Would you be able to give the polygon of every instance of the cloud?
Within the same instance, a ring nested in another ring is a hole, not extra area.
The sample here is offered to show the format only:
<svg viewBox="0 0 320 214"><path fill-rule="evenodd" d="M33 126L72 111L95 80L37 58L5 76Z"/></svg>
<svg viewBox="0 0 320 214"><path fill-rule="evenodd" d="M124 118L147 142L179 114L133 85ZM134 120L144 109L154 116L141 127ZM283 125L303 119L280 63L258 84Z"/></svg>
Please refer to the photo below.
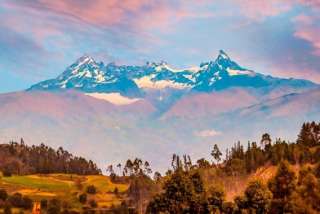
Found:
<svg viewBox="0 0 320 214"><path fill-rule="evenodd" d="M293 19L293 21L296 25L294 35L296 37L304 40L312 44L314 51L313 49L313 54L320 56L320 36L319 38L320 32L320 25L318 24L320 20L320 18L313 16L309 16L302 14Z"/></svg>
<svg viewBox="0 0 320 214"><path fill-rule="evenodd" d="M5 35L0 35L0 42L2 50L8 50L6 56L2 51L1 60L1 65L5 70L29 74L38 80L53 77L63 70L73 60L85 53L104 59L122 61L133 63L148 60L170 60L187 65L191 62L205 58L209 49L229 48L231 52L243 50L257 57L265 46L263 40L266 34L272 34L269 39L278 40L284 44L278 44L279 48L269 45L266 49L269 55L262 60L270 60L275 73L292 75L303 78L306 72L316 74L319 69L319 40L319 27L316 19L320 4L318 0L263 0L259 1L247 0L214 1L204 0L193 1L173 0L57 0L30 0L26 1L12 0L3 0L0 4L0 28ZM282 17L270 31L261 32L248 42L235 37L230 39L227 34L238 33L236 37L241 37L241 33L246 35L253 31L259 25L265 25L268 17L276 18L293 10L297 5L304 6L303 13L307 7L311 12L303 17L298 18L291 23L295 26L294 31L287 32L295 39L282 37L281 33L290 28L277 28L278 24L283 22ZM248 46L262 37L258 49L240 48L241 44L247 42ZM230 25L244 24L240 28L229 30ZM9 35L13 35L12 41L8 42Z"/></svg>
<svg viewBox="0 0 320 214"><path fill-rule="evenodd" d="M253 0L235 0L235 1L238 5L240 9L240 13L244 16L248 18L253 21L263 21L266 17L275 16L288 11L292 8L293 4L292 3L293 1L284 0L278 1L280 0L257 0L259 1Z"/></svg>
<svg viewBox="0 0 320 214"><path fill-rule="evenodd" d="M158 0L124 0L120 1L116 0L57 0L53 1L49 0L32 0L28 1L7 1L7 7L16 7L35 12L40 11L44 12L48 15L55 15L63 17L68 23L73 22L85 23L87 24L94 25L100 28L111 27L120 27L123 29L128 28L132 30L137 27L141 28L144 27L150 27L150 24L157 26L170 22L169 16L174 14L175 11L179 9L179 5L167 0L162 1Z"/></svg>
<svg viewBox="0 0 320 214"><path fill-rule="evenodd" d="M203 130L194 132L194 134L195 136L204 138L213 137L220 135L221 135L221 132L217 131L213 129L205 129L207 130Z"/></svg>

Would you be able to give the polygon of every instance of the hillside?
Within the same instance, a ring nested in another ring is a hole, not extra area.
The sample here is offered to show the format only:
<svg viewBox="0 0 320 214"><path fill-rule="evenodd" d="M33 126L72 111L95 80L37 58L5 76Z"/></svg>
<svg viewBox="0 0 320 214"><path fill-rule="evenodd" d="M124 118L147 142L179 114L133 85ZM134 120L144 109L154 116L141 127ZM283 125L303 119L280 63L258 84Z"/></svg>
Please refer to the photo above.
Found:
<svg viewBox="0 0 320 214"><path fill-rule="evenodd" d="M76 156L69 155L69 161L61 161L61 158L55 158L55 163L63 169L70 169L64 173L49 173L55 170L61 170L49 161L50 155L69 154L61 149L56 151L44 145L28 147L22 143L18 144L2 144L1 149L4 155L8 153L10 158L2 158L0 163L5 166L7 159L19 161L23 164L39 171L21 171L20 164L10 164L11 173L7 172L8 167L3 167L3 174L0 181L0 205L4 210L8 206L12 206L15 210L23 209L28 212L32 204L40 201L48 203L48 208L43 203L43 211L51 214L52 209L58 209L62 212L81 212L85 210L106 211L113 213L133 212L142 213L160 213L173 209L175 214L183 211L201 214L209 210L227 214L249 209L262 209L261 213L281 213L285 211L296 210L292 213L301 213L300 208L305 213L320 211L317 205L320 200L320 196L317 192L320 187L319 183L320 175L320 124L312 122L303 124L299 133L296 142L287 142L280 139L272 140L270 135L266 133L262 135L260 143L249 142L246 148L239 142L227 149L224 159L217 143L210 152L213 162L209 161L205 158L201 158L194 162L189 155L180 156L173 153L170 167L163 176L157 171L153 171L149 162L138 158L107 167L108 176L100 175L85 175L90 173L80 170L73 174L70 164L73 159L77 160ZM28 154L36 151L37 155L32 160ZM47 170L42 167L53 165ZM308 206L299 203L308 203ZM46 163L49 165L43 165L39 163Z"/></svg>
<svg viewBox="0 0 320 214"><path fill-rule="evenodd" d="M100 170L95 163L82 157L73 156L72 154L60 147L56 150L43 144L38 146L32 145L33 146L26 145L22 138L20 143L12 142L8 144L0 144L0 171L2 171L5 176L9 176L12 174L24 175L27 174L42 173L46 174L51 173L74 173L82 175L94 175L101 174L101 170Z"/></svg>
<svg viewBox="0 0 320 214"><path fill-rule="evenodd" d="M34 201L49 200L56 198L63 202L65 207L71 207L68 209L80 212L83 206L87 206L90 207L90 205L84 205L79 202L79 195L86 191L86 188L91 185L95 186L97 190L97 194L87 194L87 201L95 200L99 208L110 207L113 205L119 205L125 198L125 193L128 188L128 184L118 184L111 182L109 177L100 175L84 176L72 174L33 174L35 175L4 177L1 177L0 182L0 189L5 189L9 194L20 193L24 196L30 197ZM119 192L115 194L115 189Z"/></svg>

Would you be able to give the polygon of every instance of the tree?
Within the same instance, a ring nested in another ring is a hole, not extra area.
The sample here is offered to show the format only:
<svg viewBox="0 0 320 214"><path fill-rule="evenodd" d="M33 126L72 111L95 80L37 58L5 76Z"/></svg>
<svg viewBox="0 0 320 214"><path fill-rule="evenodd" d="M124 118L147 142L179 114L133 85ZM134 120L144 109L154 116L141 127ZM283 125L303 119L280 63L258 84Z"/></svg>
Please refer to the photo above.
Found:
<svg viewBox="0 0 320 214"><path fill-rule="evenodd" d="M3 213L6 214L12 214L11 205L9 203L5 203Z"/></svg>
<svg viewBox="0 0 320 214"><path fill-rule="evenodd" d="M296 177L295 173L290 167L287 161L282 161L279 165L275 176L268 182L268 186L273 195L273 199L271 203L271 212L274 213L282 213L286 212L286 210L290 203L289 198L295 190L296 188Z"/></svg>
<svg viewBox="0 0 320 214"><path fill-rule="evenodd" d="M33 205L33 203L32 199L26 196L23 196L22 201L22 208L27 209L31 209Z"/></svg>
<svg viewBox="0 0 320 214"><path fill-rule="evenodd" d="M290 167L290 166L287 161L282 161L279 165L276 174L274 178L272 178L268 184L269 188L273 194L274 199L275 198L282 198L284 199L289 197L291 193L295 190L296 186L296 177L295 173Z"/></svg>
<svg viewBox="0 0 320 214"><path fill-rule="evenodd" d="M92 199L92 200L89 201L89 203L90 207L94 208L98 207L98 205L96 201Z"/></svg>
<svg viewBox="0 0 320 214"><path fill-rule="evenodd" d="M46 210L48 206L48 201L45 199L41 199L40 203L41 207L41 209Z"/></svg>
<svg viewBox="0 0 320 214"><path fill-rule="evenodd" d="M59 214L61 211L61 201L57 199L51 199L48 204L47 213L50 214Z"/></svg>
<svg viewBox="0 0 320 214"><path fill-rule="evenodd" d="M6 201L7 197L8 199L8 194L5 189L0 189L0 200L5 201Z"/></svg>
<svg viewBox="0 0 320 214"><path fill-rule="evenodd" d="M158 182L161 178L162 177L160 172L156 171L154 174L153 178L155 182Z"/></svg>
<svg viewBox="0 0 320 214"><path fill-rule="evenodd" d="M197 159L197 164L199 168L209 168L210 166L210 164L206 159L202 158L198 160Z"/></svg>
<svg viewBox="0 0 320 214"><path fill-rule="evenodd" d="M12 195L8 198L9 203L14 207L22 207L23 203L22 194L18 193L16 193Z"/></svg>
<svg viewBox="0 0 320 214"><path fill-rule="evenodd" d="M85 204L87 201L87 194L85 193L83 193L79 195L79 202L83 204Z"/></svg>
<svg viewBox="0 0 320 214"><path fill-rule="evenodd" d="M120 162L119 164L118 162L117 167L119 171L119 174L121 174L121 168L122 166Z"/></svg>
<svg viewBox="0 0 320 214"><path fill-rule="evenodd" d="M317 178L320 179L320 162L315 166L314 171L314 173Z"/></svg>
<svg viewBox="0 0 320 214"><path fill-rule="evenodd" d="M272 141L270 135L268 133L264 133L262 136L260 143L261 144L261 148L265 148L267 145L270 146Z"/></svg>
<svg viewBox="0 0 320 214"><path fill-rule="evenodd" d="M266 213L269 207L272 198L272 194L271 193L268 189L266 185L265 185L260 181L253 181L251 182L250 182L246 189L244 194L245 196L245 202L247 205L249 209L253 209L258 213Z"/></svg>
<svg viewBox="0 0 320 214"><path fill-rule="evenodd" d="M147 213L175 213L179 214L184 213L202 213L201 210L205 213L207 213L203 210L207 210L207 202L204 193L204 189L202 181L200 174L196 173L192 173L183 171L183 168L178 168L172 175L169 180L166 181L164 185L164 192L155 196L150 202L147 209Z"/></svg>
<svg viewBox="0 0 320 214"><path fill-rule="evenodd" d="M108 171L110 176L113 174L115 174L113 167L113 165L109 165L106 170L107 173Z"/></svg>
<svg viewBox="0 0 320 214"><path fill-rule="evenodd" d="M146 174L147 175L152 173L152 170L148 161L145 161L144 164L144 174Z"/></svg>
<svg viewBox="0 0 320 214"><path fill-rule="evenodd" d="M320 144L320 124L316 124L315 122L310 122L312 123L305 123L303 124L299 134L298 136L297 143L309 147L315 146Z"/></svg>
<svg viewBox="0 0 320 214"><path fill-rule="evenodd" d="M113 192L117 197L119 193L119 189L116 187L115 187Z"/></svg>
<svg viewBox="0 0 320 214"><path fill-rule="evenodd" d="M312 172L310 171L308 171L300 180L301 180L301 184L297 190L301 197L305 203L306 204L310 205L312 209L317 210L315 211L320 212L320 186L319 182Z"/></svg>
<svg viewBox="0 0 320 214"><path fill-rule="evenodd" d="M217 145L218 144L215 144L212 151L211 150L211 155L218 164L221 160L221 158L222 154Z"/></svg>
<svg viewBox="0 0 320 214"><path fill-rule="evenodd" d="M215 212L219 210L222 210L222 206L224 201L225 201L225 194L223 188L220 186L214 186L210 188L208 192L208 202L209 206L211 206L212 211Z"/></svg>
<svg viewBox="0 0 320 214"><path fill-rule="evenodd" d="M97 191L95 186L93 185L89 185L88 187L87 185L86 192L89 194L96 194Z"/></svg>

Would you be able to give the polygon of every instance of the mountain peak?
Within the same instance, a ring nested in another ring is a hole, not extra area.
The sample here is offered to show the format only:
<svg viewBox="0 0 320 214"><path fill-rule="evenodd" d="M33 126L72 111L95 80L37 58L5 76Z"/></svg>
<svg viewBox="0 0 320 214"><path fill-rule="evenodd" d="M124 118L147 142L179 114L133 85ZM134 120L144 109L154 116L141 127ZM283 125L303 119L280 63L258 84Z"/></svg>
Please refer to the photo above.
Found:
<svg viewBox="0 0 320 214"><path fill-rule="evenodd" d="M164 66L168 65L168 63L162 60L163 61L157 62L148 62L150 61L146 62L146 64L147 66L152 67Z"/></svg>
<svg viewBox="0 0 320 214"><path fill-rule="evenodd" d="M227 53L222 50L219 50L218 60L219 58L222 59L229 59L230 61L230 57L226 54Z"/></svg>
<svg viewBox="0 0 320 214"><path fill-rule="evenodd" d="M87 64L95 62L95 60L90 56L86 54L77 59L76 64L80 65L81 64Z"/></svg>
<svg viewBox="0 0 320 214"><path fill-rule="evenodd" d="M135 91L140 96L139 88L172 88L187 89L191 88L195 90L209 92L214 90L218 90L230 87L263 87L263 86L279 84L280 79L266 76L240 66L235 62L221 49L216 59L203 63L195 70L174 68L164 61L156 62L148 62L144 65L140 66L119 66L113 63L105 65L102 62L98 63L89 55L82 55L75 63L70 66L61 74L57 78L41 82L32 86L31 89L53 90L60 89L66 89L73 88L87 92L120 92L123 94L127 94L128 89Z"/></svg>

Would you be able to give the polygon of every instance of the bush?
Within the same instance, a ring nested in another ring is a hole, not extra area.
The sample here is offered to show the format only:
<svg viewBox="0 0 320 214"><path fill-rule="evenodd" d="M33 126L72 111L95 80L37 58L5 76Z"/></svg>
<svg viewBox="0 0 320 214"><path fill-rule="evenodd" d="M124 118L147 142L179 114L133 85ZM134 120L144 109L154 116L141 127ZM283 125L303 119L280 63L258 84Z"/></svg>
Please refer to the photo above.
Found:
<svg viewBox="0 0 320 214"><path fill-rule="evenodd" d="M47 213L50 214L59 214L61 211L61 204L60 200L56 199L53 199L49 201L48 206Z"/></svg>
<svg viewBox="0 0 320 214"><path fill-rule="evenodd" d="M8 198L8 194L7 194L6 190L2 189L0 189L0 200L4 201Z"/></svg>
<svg viewBox="0 0 320 214"><path fill-rule="evenodd" d="M7 167L4 168L2 173L4 177L11 177L12 175L12 171Z"/></svg>
<svg viewBox="0 0 320 214"><path fill-rule="evenodd" d="M97 190L96 192L96 187L94 185L90 185L88 186L87 187L86 192L89 194L96 194Z"/></svg>
<svg viewBox="0 0 320 214"><path fill-rule="evenodd" d="M48 206L48 201L46 199L42 199L40 202L41 206L41 209L46 210Z"/></svg>
<svg viewBox="0 0 320 214"><path fill-rule="evenodd" d="M119 190L116 186L113 192L117 197L119 193Z"/></svg>
<svg viewBox="0 0 320 214"><path fill-rule="evenodd" d="M95 208L98 206L96 201L94 200L90 200L89 203L90 207Z"/></svg>
<svg viewBox="0 0 320 214"><path fill-rule="evenodd" d="M23 196L19 193L15 193L15 194L9 197L8 200L10 204L14 207L27 209L31 209L33 205L33 201L28 197L27 196Z"/></svg>
<svg viewBox="0 0 320 214"><path fill-rule="evenodd" d="M22 202L21 207L25 209L32 209L33 203L32 199L28 198L30 197L25 196L22 198Z"/></svg>
<svg viewBox="0 0 320 214"><path fill-rule="evenodd" d="M16 193L12 195L8 198L9 203L14 207L19 207L19 208L23 206L23 202L22 195L20 193Z"/></svg>
<svg viewBox="0 0 320 214"><path fill-rule="evenodd" d="M85 204L87 201L87 195L88 194L84 193L80 195L79 196L79 202L83 204Z"/></svg>
<svg viewBox="0 0 320 214"><path fill-rule="evenodd" d="M4 209L3 213L6 214L12 214L11 207L12 206L8 203L6 203L4 207Z"/></svg>

